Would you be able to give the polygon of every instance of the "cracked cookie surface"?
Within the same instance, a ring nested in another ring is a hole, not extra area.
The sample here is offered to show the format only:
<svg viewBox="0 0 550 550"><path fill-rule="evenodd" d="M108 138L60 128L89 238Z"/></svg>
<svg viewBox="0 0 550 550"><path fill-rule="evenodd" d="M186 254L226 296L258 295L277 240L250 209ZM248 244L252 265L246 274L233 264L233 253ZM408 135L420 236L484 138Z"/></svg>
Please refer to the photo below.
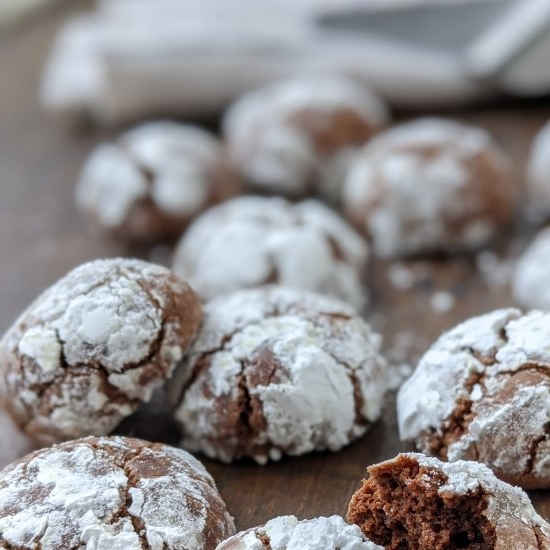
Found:
<svg viewBox="0 0 550 550"><path fill-rule="evenodd" d="M348 302L360 311L367 301L367 289L362 279L366 270L369 254L368 243L341 218L319 201L309 200L294 204L284 199L246 196L237 198L210 210L194 222L180 242L176 250L173 265L174 272L187 279L204 298L209 299L229 292L271 284L279 284L334 296Z"/></svg>
<svg viewBox="0 0 550 550"><path fill-rule="evenodd" d="M223 147L214 135L198 127L172 122L161 121L145 123L121 135L115 142L101 144L91 155L84 166L76 188L76 202L80 209L89 215L103 229L122 237L146 241L178 237L191 219L210 206L236 195L240 190L240 182L229 166Z"/></svg>
<svg viewBox="0 0 550 550"><path fill-rule="evenodd" d="M316 193L331 201L338 201L345 172L358 149L387 123L389 117L386 105L363 85L347 78L327 75L295 78L277 82L245 94L230 106L223 119L223 129L232 158L246 181L258 190L297 198Z"/></svg>
<svg viewBox="0 0 550 550"><path fill-rule="evenodd" d="M434 118L425 118L394 127L376 137L359 153L348 171L343 190L343 203L347 216L357 228L370 236L376 254L383 257L394 257L443 252L448 253L479 248L494 239L500 230L512 221L516 192L507 159L485 131L449 120Z"/></svg>
<svg viewBox="0 0 550 550"><path fill-rule="evenodd" d="M128 416L171 376L198 331L202 318L202 308L199 298L188 285L165 268L137 260L113 259L90 262L75 269L43 293L19 318L0 341L0 374L2 398L13 417L26 434L42 444L89 435L106 435L124 418Z"/></svg>
<svg viewBox="0 0 550 550"><path fill-rule="evenodd" d="M239 533L220 544L216 550L383 550L383 548L365 539L357 525L349 525L340 516L322 517L299 521L295 516L280 516L269 521L263 526L250 529Z"/></svg>
<svg viewBox="0 0 550 550"><path fill-rule="evenodd" d="M460 460L452 463L445 463L436 458L414 453L405 453L387 461L368 467L368 477L353 495L348 508L347 520L360 526L365 535L388 550L408 549L419 550L550 550L550 525L538 515L525 492L500 480L484 465L477 462Z"/></svg>
<svg viewBox="0 0 550 550"><path fill-rule="evenodd" d="M282 287L274 286L240 292L217 298L205 306L205 323L181 370L175 417L182 427L182 447L227 462L250 456L259 463L280 459L283 454L298 455L317 450L338 450L366 432L371 423L379 418L389 378L386 361L380 355L380 337L347 305L334 299Z"/></svg>
<svg viewBox="0 0 550 550"><path fill-rule="evenodd" d="M515 309L503 309L470 319L441 336L422 358L414 374L400 389L397 402L400 438L415 441L419 450L453 461L460 459L477 460L486 464L502 479L527 488L550 488L550 354L548 346L550 339L550 315L535 310L525 314Z"/></svg>
<svg viewBox="0 0 550 550"><path fill-rule="evenodd" d="M200 462L184 451L167 446L129 438L115 437L89 438L66 442L28 455L0 472L0 548L8 550L58 550L63 548L96 550L108 548L115 550L213 550L219 542L235 532L234 526L213 480Z"/></svg>

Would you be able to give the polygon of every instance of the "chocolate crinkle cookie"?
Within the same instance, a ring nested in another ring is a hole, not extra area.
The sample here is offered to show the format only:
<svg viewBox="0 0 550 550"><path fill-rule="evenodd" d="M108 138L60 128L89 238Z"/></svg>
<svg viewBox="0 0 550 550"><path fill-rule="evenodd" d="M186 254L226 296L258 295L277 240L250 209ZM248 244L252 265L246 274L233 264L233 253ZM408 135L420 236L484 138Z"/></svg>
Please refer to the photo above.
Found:
<svg viewBox="0 0 550 550"><path fill-rule="evenodd" d="M522 306L528 308L534 308L544 310L550 310L550 285L548 284L550 280L550 227L540 231L528 248L521 256L517 262L512 279L512 293L517 302Z"/></svg>
<svg viewBox="0 0 550 550"><path fill-rule="evenodd" d="M122 419L128 416L171 376L199 329L202 319L202 306L198 297L188 285L165 268L137 260L111 259L91 262L76 268L41 295L19 318L0 341L0 391L8 409L24 432L40 443L48 443L88 435L105 435L112 431Z"/></svg>
<svg viewBox="0 0 550 550"><path fill-rule="evenodd" d="M550 314L534 311L524 314L514 309L503 309L466 321L440 337L421 360L414 374L400 389L397 402L399 430L402 439L415 441L419 450L453 461L460 459L477 460L486 464L502 479L525 488L550 488L550 440L548 428L550 421Z"/></svg>
<svg viewBox="0 0 550 550"><path fill-rule="evenodd" d="M216 550L383 550L383 548L374 544L366 539L358 526L346 524L340 516L322 517L299 521L295 516L280 516L269 521L263 526L254 528L241 532L221 543Z"/></svg>
<svg viewBox="0 0 550 550"><path fill-rule="evenodd" d="M239 179L230 168L223 147L215 136L198 127L170 122L149 122L125 133L114 142L101 144L92 154L84 166L76 188L76 203L85 212L104 230L119 236L136 240L151 241L178 237L191 219L212 205L237 194L240 190Z"/></svg>
<svg viewBox="0 0 550 550"><path fill-rule="evenodd" d="M527 167L528 212L533 221L537 222L550 219L550 121L539 131L534 140L531 149Z"/></svg>
<svg viewBox="0 0 550 550"><path fill-rule="evenodd" d="M209 211L194 222L178 244L173 263L174 272L188 280L201 295L208 299L233 291L273 283L335 296L351 304L359 311L364 307L367 299L366 285L363 281L369 256L368 243L336 214L315 199L293 204L281 198L248 197L234 199Z"/></svg>
<svg viewBox="0 0 550 550"><path fill-rule="evenodd" d="M249 456L261 464L279 459L284 455L300 455L311 451L338 450L365 433L371 424L379 418L388 381L387 363L379 354L381 339L348 305L334 299L286 288L276 286L238 292L214 300L205 306L205 323L181 370L179 403L174 416L181 426L183 447L226 462Z"/></svg>
<svg viewBox="0 0 550 550"><path fill-rule="evenodd" d="M223 128L232 158L247 182L257 189L272 193L295 197L316 193L330 200L338 200L345 172L351 159L361 146L388 122L388 109L380 99L358 82L339 76L320 75L294 78L272 84L244 95L230 107L223 121Z"/></svg>
<svg viewBox="0 0 550 550"><path fill-rule="evenodd" d="M358 525L366 536L387 550L550 550L550 526L537 514L528 497L522 490L501 481L485 466L477 462L465 461L446 463L432 457L412 453L399 455L395 458L368 468L369 477L352 497L347 514L348 521Z"/></svg>
<svg viewBox="0 0 550 550"><path fill-rule="evenodd" d="M116 437L87 438L63 443L28 455L0 472L0 548L22 550L101 549L126 550L213 550L219 542L235 532L234 524L212 478L201 463L185 451L136 439Z"/></svg>
<svg viewBox="0 0 550 550"><path fill-rule="evenodd" d="M376 137L358 154L347 175L343 191L344 208L349 219L360 229L370 235L376 255L387 257L394 257L436 253L451 253L479 248L494 239L502 228L512 221L516 193L508 161L486 132L479 128L469 127L449 120L428 118L397 126Z"/></svg>

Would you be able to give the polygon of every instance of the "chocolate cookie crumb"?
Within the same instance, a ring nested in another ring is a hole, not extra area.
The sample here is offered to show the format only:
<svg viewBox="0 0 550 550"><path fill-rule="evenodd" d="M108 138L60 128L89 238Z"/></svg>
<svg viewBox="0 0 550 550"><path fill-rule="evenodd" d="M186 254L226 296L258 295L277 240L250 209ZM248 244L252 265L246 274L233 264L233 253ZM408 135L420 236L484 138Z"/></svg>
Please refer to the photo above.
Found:
<svg viewBox="0 0 550 550"><path fill-rule="evenodd" d="M550 548L550 527L536 512L526 494L520 489L499 481L488 468L476 462L461 461L447 463L419 454L399 454L395 459L368 467L369 477L352 497L347 514L348 521L357 524L366 536L387 550L409 549L415 550L545 550Z"/></svg>

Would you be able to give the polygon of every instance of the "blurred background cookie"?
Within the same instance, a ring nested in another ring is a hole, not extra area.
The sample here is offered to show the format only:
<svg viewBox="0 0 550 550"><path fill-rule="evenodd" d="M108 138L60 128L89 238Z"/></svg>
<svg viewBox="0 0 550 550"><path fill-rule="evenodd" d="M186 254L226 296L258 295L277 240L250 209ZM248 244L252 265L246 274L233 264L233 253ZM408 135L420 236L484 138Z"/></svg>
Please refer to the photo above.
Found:
<svg viewBox="0 0 550 550"><path fill-rule="evenodd" d="M160 444L129 438L113 437L89 438L64 443L30 454L0 472L0 521L2 546L9 548L55 550L63 548L117 548L128 550L179 549L198 550L213 549L222 540L235 532L234 524L212 478L201 463L184 451Z"/></svg>
<svg viewBox="0 0 550 550"><path fill-rule="evenodd" d="M508 161L485 130L442 119L426 118L393 127L371 141L357 156L348 173L343 192L343 207L349 219L371 238L375 254L385 257L395 257L442 252L447 253L474 250L493 241L502 229L511 222L515 206L515 188Z"/></svg>
<svg viewBox="0 0 550 550"><path fill-rule="evenodd" d="M314 200L293 204L281 198L241 197L232 200L209 211L194 222L178 244L173 261L173 271L190 282L197 292L207 299L236 290L272 283L335 296L351 304L359 311L365 306L368 293L363 278L365 274L369 253L367 242L336 214L321 203Z"/></svg>
<svg viewBox="0 0 550 550"><path fill-rule="evenodd" d="M215 136L196 126L164 121L145 123L121 135L116 142L100 144L91 155L83 168L76 187L76 201L79 208L88 215L104 230L129 239L148 241L178 237L190 220L212 205L237 194L240 190L239 180L229 167L223 147Z"/></svg>
<svg viewBox="0 0 550 550"><path fill-rule="evenodd" d="M550 122L547 122L538 133L535 137L531 146L527 167L528 212L532 220L536 222L550 219Z"/></svg>
<svg viewBox="0 0 550 550"><path fill-rule="evenodd" d="M160 388L172 374L197 333L202 320L202 308L199 298L187 284L162 267L138 260L112 259L95 261L80 266L69 273L37 298L6 333L0 343L0 395L20 428L30 437L42 444L88 435L105 435L111 432L122 419L132 414L142 402L149 401L155 389Z"/></svg>
<svg viewBox="0 0 550 550"><path fill-rule="evenodd" d="M514 297L520 305L526 308L532 308L546 310L550 310L550 289L549 285L550 277L550 228L546 228L537 234L527 249L519 258L515 267L512 279L512 292Z"/></svg>
<svg viewBox="0 0 550 550"><path fill-rule="evenodd" d="M329 75L296 78L277 82L244 95L233 104L226 113L223 122L224 134L228 143L231 156L247 182L256 189L266 192L294 197L317 194L332 201L338 199L345 172L349 163L359 148L389 121L388 110L384 103L364 86L342 76Z"/></svg>
<svg viewBox="0 0 550 550"><path fill-rule="evenodd" d="M308 452L326 450L336 451L364 434L381 413L384 395L388 387L388 365L380 353L381 338L347 305L334 299L293 289L272 286L264 288L242 291L217 298L206 305L204 325L182 368L178 384L171 383L178 391L175 417L181 427L183 447L226 462L249 456L261 464L289 455L300 455Z"/></svg>

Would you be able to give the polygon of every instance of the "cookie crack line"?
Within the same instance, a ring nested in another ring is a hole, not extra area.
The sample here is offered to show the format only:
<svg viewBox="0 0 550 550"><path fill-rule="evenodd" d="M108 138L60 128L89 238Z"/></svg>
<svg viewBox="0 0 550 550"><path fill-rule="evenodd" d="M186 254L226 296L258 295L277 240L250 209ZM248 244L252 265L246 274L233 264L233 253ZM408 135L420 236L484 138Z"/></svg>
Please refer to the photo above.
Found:
<svg viewBox="0 0 550 550"><path fill-rule="evenodd" d="M251 423L251 416L253 413L253 407L252 407L250 391L247 383L245 371L246 367L246 361L240 360L241 368L239 375L238 389L239 391L238 402L242 399L244 406L239 415L239 418L241 426L247 435L254 435L254 430Z"/></svg>
<svg viewBox="0 0 550 550"><path fill-rule="evenodd" d="M137 488L139 484L133 478L128 466L128 462L137 458L143 453L142 449L133 456L126 459L124 466L124 473L127 479L127 483L125 486L123 495L124 501L119 511L118 518L125 518L129 519L135 531L139 538L141 548L145 550L148 548L145 527L141 520L130 513L128 509L132 503L132 498L130 493L130 489Z"/></svg>
<svg viewBox="0 0 550 550"><path fill-rule="evenodd" d="M485 366L492 366L498 363L497 356L499 351L508 344L509 340L507 329L508 325L516 319L508 319L506 323L495 332L502 342L498 347L495 347L489 355L485 355L471 346L462 346L458 348L458 351L470 353L472 356Z"/></svg>
<svg viewBox="0 0 550 550"><path fill-rule="evenodd" d="M364 427L369 427L372 423L362 412L362 406L364 403L361 393L360 383L356 375L354 368L346 362L336 357L336 355L328 350L324 349L325 353L331 357L335 362L344 368L353 387L354 403L355 407L355 418L354 423L359 426Z"/></svg>
<svg viewBox="0 0 550 550"><path fill-rule="evenodd" d="M544 537L539 527L535 526L532 527L536 541L538 549L539 550L545 550L544 539Z"/></svg>
<svg viewBox="0 0 550 550"><path fill-rule="evenodd" d="M201 356L209 356L226 350L228 346L236 336L240 334L249 328L256 325L260 325L267 319L288 315L292 315L293 306L292 305L287 308L280 308L275 305L270 311L265 313L261 319L251 321L223 336L220 343L217 347L208 349L200 353ZM338 313L322 312L323 311L317 313L320 316L344 320L351 320L352 316ZM311 315L305 315L304 320L306 320L318 328L323 328Z"/></svg>
<svg viewBox="0 0 550 550"><path fill-rule="evenodd" d="M149 190L153 187L155 176L154 172L146 166L141 160L138 155L135 155L129 146L122 140L118 140L116 145L129 161L131 161L143 177ZM144 201L149 201L151 196L147 195L149 196L143 198Z"/></svg>
<svg viewBox="0 0 550 550"><path fill-rule="evenodd" d="M108 370L100 361L88 361L85 366L90 369L103 372L108 377L113 374L124 374L129 371L135 370L144 367L153 362L155 355L159 353L166 333L166 328L167 320L163 319L157 332L157 336L150 346L148 354L138 361L125 364L121 369ZM81 368L83 365L69 363L66 359L65 350L66 342L60 337L57 329L55 330L56 338L61 347L60 358L60 367L64 370L68 370L77 367Z"/></svg>
<svg viewBox="0 0 550 550"><path fill-rule="evenodd" d="M486 389L484 382L486 375L484 372L480 373L474 373L470 374L464 385L464 390L467 396L463 395L458 396L456 400L454 409L450 416L446 418L444 430L439 430L433 427L426 430L427 435L435 438L435 442L432 443L428 440L426 447L430 448L430 453L438 455L447 458L448 443L445 438L449 433L454 438L459 439L465 435L474 417L472 413L473 400L468 397L476 385L479 385L482 390L484 397ZM479 454L476 442L473 442L472 445L477 457Z"/></svg>
<svg viewBox="0 0 550 550"><path fill-rule="evenodd" d="M127 482L124 486L121 498L122 502L118 510L113 516L113 523L125 518L131 522L135 532L139 539L142 550L147 550L148 546L146 535L145 527L142 521L138 518L132 515L128 510L132 502L132 498L130 493L130 489L138 487L139 483L133 478L132 474L129 470L129 462L138 458L142 455L144 451L154 448L154 444L150 444L142 448L129 450L127 455L122 458L123 463L119 466L122 470L126 478ZM92 444L91 447L96 450L101 450L98 446Z"/></svg>
<svg viewBox="0 0 550 550"><path fill-rule="evenodd" d="M527 475L533 472L535 465L536 456L538 448L540 444L546 441L550 438L550 420L544 424L543 428L544 432L540 436L533 439L529 447L529 457L526 463L524 470L524 475Z"/></svg>

